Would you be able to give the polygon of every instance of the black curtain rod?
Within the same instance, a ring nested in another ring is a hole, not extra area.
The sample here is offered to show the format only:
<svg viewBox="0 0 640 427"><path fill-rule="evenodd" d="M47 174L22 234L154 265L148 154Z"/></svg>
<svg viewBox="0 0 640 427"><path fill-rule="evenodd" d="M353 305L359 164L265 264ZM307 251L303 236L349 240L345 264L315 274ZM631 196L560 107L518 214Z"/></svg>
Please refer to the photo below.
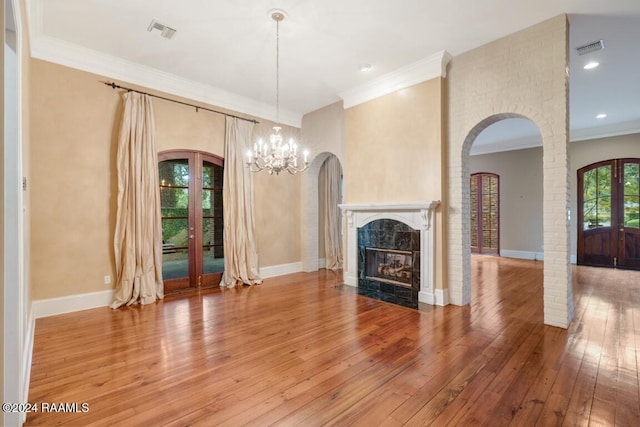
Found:
<svg viewBox="0 0 640 427"><path fill-rule="evenodd" d="M114 82L102 82L106 85L114 89L121 89L126 90L130 92L135 92L153 97L183 105L195 108L197 113L200 109L220 114L231 117L250 122L256 124L260 123L255 120L242 117L203 107L168 98L152 94L134 89L129 88L118 85Z"/></svg>

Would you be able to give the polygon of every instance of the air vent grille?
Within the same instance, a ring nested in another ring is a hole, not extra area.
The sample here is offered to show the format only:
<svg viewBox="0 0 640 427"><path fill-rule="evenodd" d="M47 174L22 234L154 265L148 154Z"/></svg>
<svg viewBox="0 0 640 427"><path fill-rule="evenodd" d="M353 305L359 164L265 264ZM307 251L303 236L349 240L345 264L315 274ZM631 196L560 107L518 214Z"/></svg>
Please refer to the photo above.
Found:
<svg viewBox="0 0 640 427"><path fill-rule="evenodd" d="M604 42L602 39L595 42L590 43L576 48L576 50L579 56L580 56L596 51L603 49L604 49Z"/></svg>
<svg viewBox="0 0 640 427"><path fill-rule="evenodd" d="M175 35L176 31L176 30L172 28L158 22L155 19L151 21L151 22L147 29L150 32L154 30L158 30L160 31L160 35L164 38L170 39Z"/></svg>

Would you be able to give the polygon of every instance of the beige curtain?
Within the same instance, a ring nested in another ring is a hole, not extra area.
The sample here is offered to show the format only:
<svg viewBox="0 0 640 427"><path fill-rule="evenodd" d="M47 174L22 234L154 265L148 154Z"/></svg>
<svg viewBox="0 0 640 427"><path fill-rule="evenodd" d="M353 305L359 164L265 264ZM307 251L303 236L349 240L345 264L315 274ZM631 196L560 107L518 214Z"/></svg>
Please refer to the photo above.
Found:
<svg viewBox="0 0 640 427"><path fill-rule="evenodd" d="M244 165L244 155L250 144L254 123L231 117L226 117L224 178L223 182L224 260L224 271L220 286L233 287L237 284L262 284L258 271L258 258L255 231L253 189L252 172Z"/></svg>
<svg viewBox="0 0 640 427"><path fill-rule="evenodd" d="M321 167L319 175L319 196L321 199L319 204L322 210L320 213L324 223L324 249L326 261L326 268L333 270L341 269L343 264L342 245L342 240L340 234L341 229L340 216L340 210L338 206L341 202L341 177L342 173L340 163L336 156L332 155L325 160Z"/></svg>
<svg viewBox="0 0 640 427"><path fill-rule="evenodd" d="M150 97L134 92L124 93L124 110L119 137L117 158L118 186L117 214L114 244L117 279L115 297L111 307L115 309L123 305L142 304L149 304L163 298L162 261L162 234L158 177L158 162L155 144L155 125Z"/></svg>

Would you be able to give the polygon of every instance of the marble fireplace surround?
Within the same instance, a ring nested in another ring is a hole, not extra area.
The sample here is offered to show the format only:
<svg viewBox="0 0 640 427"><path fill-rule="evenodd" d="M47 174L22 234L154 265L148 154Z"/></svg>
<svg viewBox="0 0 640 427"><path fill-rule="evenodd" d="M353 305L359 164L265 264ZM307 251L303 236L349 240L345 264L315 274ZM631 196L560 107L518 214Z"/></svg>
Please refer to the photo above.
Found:
<svg viewBox="0 0 640 427"><path fill-rule="evenodd" d="M435 208L439 205L440 201L428 201L424 202L392 203L344 204L339 205L346 220L346 238L343 277L345 284L354 287L358 287L358 229L373 221L381 219L392 219L403 223L416 230L420 230L420 288L418 294L419 302L434 305L436 301L434 290L434 248L435 238L433 229L434 213Z"/></svg>

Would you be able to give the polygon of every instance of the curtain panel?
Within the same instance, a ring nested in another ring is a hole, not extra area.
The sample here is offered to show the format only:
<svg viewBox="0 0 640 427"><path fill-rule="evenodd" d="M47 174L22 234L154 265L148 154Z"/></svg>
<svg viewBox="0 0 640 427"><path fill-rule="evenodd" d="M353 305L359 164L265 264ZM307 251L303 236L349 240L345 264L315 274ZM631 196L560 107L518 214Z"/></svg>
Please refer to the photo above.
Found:
<svg viewBox="0 0 640 427"><path fill-rule="evenodd" d="M254 123L232 117L226 117L225 158L223 177L223 211L224 233L223 239L224 251L224 272L220 283L220 287L233 287L237 284L258 284L262 283L258 270L258 257L255 230L253 186L253 175L244 163L244 155L250 144Z"/></svg>
<svg viewBox="0 0 640 427"><path fill-rule="evenodd" d="M164 297L162 273L162 234L157 154L155 144L155 126L152 105L149 96L134 92L128 92L123 95L124 107L118 143L117 159L118 191L116 225L114 236L114 244L116 271L116 290L114 300L111 307L115 309L123 305L150 304Z"/></svg>
<svg viewBox="0 0 640 427"><path fill-rule="evenodd" d="M320 213L324 221L324 249L327 269L336 270L341 269L343 265L343 261L341 231L340 210L338 206L341 202L341 180L342 172L339 160L336 156L331 155L325 161L321 167L319 174L319 182L320 184L319 193L322 203L319 203L323 210Z"/></svg>

